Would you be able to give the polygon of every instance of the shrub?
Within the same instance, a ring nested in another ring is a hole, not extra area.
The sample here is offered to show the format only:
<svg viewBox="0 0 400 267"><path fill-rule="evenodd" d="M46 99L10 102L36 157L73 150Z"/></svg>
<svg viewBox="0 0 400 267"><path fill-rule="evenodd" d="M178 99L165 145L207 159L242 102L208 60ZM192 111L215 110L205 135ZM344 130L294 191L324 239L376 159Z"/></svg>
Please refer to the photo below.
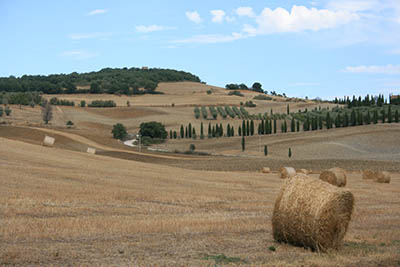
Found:
<svg viewBox="0 0 400 267"><path fill-rule="evenodd" d="M194 110L195 118L198 119L200 118L200 109L197 107L195 107Z"/></svg>
<svg viewBox="0 0 400 267"><path fill-rule="evenodd" d="M250 100L251 101L246 101L245 104L246 107L256 107L256 104L254 103Z"/></svg>
<svg viewBox="0 0 400 267"><path fill-rule="evenodd" d="M112 100L96 100L92 101L89 105L88 103L88 107L116 107L116 103Z"/></svg>
<svg viewBox="0 0 400 267"><path fill-rule="evenodd" d="M214 108L216 107L210 106L209 107L210 113L211 113L214 119L216 119L218 114L216 109Z"/></svg>
<svg viewBox="0 0 400 267"><path fill-rule="evenodd" d="M5 113L7 117L8 116L11 114L11 110L8 105L7 107L6 105L5 109Z"/></svg>
<svg viewBox="0 0 400 267"><path fill-rule="evenodd" d="M201 108L201 111L203 119L207 119L208 115L208 113L205 107L203 105Z"/></svg>
<svg viewBox="0 0 400 267"><path fill-rule="evenodd" d="M242 106L241 108L240 106L240 111L242 115L243 113L244 118L247 118L245 119L249 118L249 114L246 109Z"/></svg>
<svg viewBox="0 0 400 267"><path fill-rule="evenodd" d="M194 144L190 144L189 150L193 152L195 151L195 145Z"/></svg>
<svg viewBox="0 0 400 267"><path fill-rule="evenodd" d="M86 105L86 101L85 100L81 100L80 105L81 107L85 107Z"/></svg>
<svg viewBox="0 0 400 267"><path fill-rule="evenodd" d="M50 104L53 105L71 106L73 106L76 104L72 101L65 100L63 99L59 99L56 97L54 97L50 99Z"/></svg>
<svg viewBox="0 0 400 267"><path fill-rule="evenodd" d="M66 123L66 125L69 129L70 128L75 124L70 120Z"/></svg>
<svg viewBox="0 0 400 267"><path fill-rule="evenodd" d="M217 109L221 116L225 119L227 118L227 114L225 110L220 106L218 106Z"/></svg>
<svg viewBox="0 0 400 267"><path fill-rule="evenodd" d="M252 99L259 100L272 100L272 97L267 96L262 94L256 96Z"/></svg>
<svg viewBox="0 0 400 267"><path fill-rule="evenodd" d="M233 106L232 109L239 118L243 118L243 115L242 114L236 106Z"/></svg>
<svg viewBox="0 0 400 267"><path fill-rule="evenodd" d="M112 134L113 134L113 138L122 140L123 139L127 136L127 131L124 125L120 123L116 123L118 124L113 125Z"/></svg>
<svg viewBox="0 0 400 267"><path fill-rule="evenodd" d="M227 113L231 118L235 118L236 115L231 108L232 107L226 106L225 105L225 110Z"/></svg>
<svg viewBox="0 0 400 267"><path fill-rule="evenodd" d="M230 95L231 97L231 95L243 97L244 96L241 92L237 91L232 91L227 94Z"/></svg>
<svg viewBox="0 0 400 267"><path fill-rule="evenodd" d="M207 94L209 95L212 94L212 90L207 90Z"/></svg>

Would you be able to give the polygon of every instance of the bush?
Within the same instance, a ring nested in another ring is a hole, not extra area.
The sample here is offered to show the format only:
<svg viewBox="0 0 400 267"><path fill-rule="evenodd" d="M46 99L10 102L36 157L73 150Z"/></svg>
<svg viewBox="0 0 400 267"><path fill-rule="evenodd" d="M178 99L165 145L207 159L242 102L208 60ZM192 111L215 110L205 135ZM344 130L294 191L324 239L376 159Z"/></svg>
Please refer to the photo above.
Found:
<svg viewBox="0 0 400 267"><path fill-rule="evenodd" d="M231 97L231 95L243 97L244 96L241 92L237 91L232 91L227 94L230 95Z"/></svg>
<svg viewBox="0 0 400 267"><path fill-rule="evenodd" d="M200 109L197 107L195 107L194 110L195 118L198 119L200 118Z"/></svg>
<svg viewBox="0 0 400 267"><path fill-rule="evenodd" d="M189 150L193 152L194 150L195 152L195 145L194 144L190 144Z"/></svg>
<svg viewBox="0 0 400 267"><path fill-rule="evenodd" d="M146 137L146 136L152 139L157 139L164 140L166 139L168 134L166 130L164 125L158 122L153 121L151 122L140 123L140 130L139 132L142 137Z"/></svg>
<svg viewBox="0 0 400 267"><path fill-rule="evenodd" d="M236 115L240 118L244 117L243 116L242 114L236 106L233 106L232 108Z"/></svg>
<svg viewBox="0 0 400 267"><path fill-rule="evenodd" d="M127 132L125 126L123 124L119 123L113 125L112 134L113 134L113 138L122 140L123 139L127 136Z"/></svg>
<svg viewBox="0 0 400 267"><path fill-rule="evenodd" d="M75 124L70 120L66 123L66 125L69 129L70 128Z"/></svg>
<svg viewBox="0 0 400 267"><path fill-rule="evenodd" d="M11 114L11 110L8 105L7 107L6 105L5 109L5 113L7 117L8 116Z"/></svg>
<svg viewBox="0 0 400 267"><path fill-rule="evenodd" d="M212 90L207 90L207 94L210 95L212 94Z"/></svg>
<svg viewBox="0 0 400 267"><path fill-rule="evenodd" d="M53 105L71 106L73 106L76 104L72 101L70 101L62 99L61 100L56 97L54 97L50 99L50 104Z"/></svg>
<svg viewBox="0 0 400 267"><path fill-rule="evenodd" d="M88 107L116 107L116 103L112 100L96 100L92 101L89 105L88 103Z"/></svg>
<svg viewBox="0 0 400 267"><path fill-rule="evenodd" d="M242 114L246 119L249 118L249 114L247 110L242 106L241 108L240 106L240 111Z"/></svg>
<svg viewBox="0 0 400 267"><path fill-rule="evenodd" d="M256 96L252 99L259 100L272 100L272 97L267 96L262 94Z"/></svg>
<svg viewBox="0 0 400 267"><path fill-rule="evenodd" d="M222 107L218 106L217 109L221 116L225 119L227 118L227 113L226 112Z"/></svg>
<svg viewBox="0 0 400 267"><path fill-rule="evenodd" d="M81 107L85 107L86 105L86 101L82 100L81 99L80 105Z"/></svg>
<svg viewBox="0 0 400 267"><path fill-rule="evenodd" d="M231 118L235 118L236 115L231 108L232 107L226 106L225 105L225 110L227 113Z"/></svg>
<svg viewBox="0 0 400 267"><path fill-rule="evenodd" d="M210 106L209 108L210 112L212 115L214 119L216 119L218 114L216 109L214 108L216 107Z"/></svg>
<svg viewBox="0 0 400 267"><path fill-rule="evenodd" d="M201 108L202 117L205 119L207 119L208 113L205 107L203 105Z"/></svg>
<svg viewBox="0 0 400 267"><path fill-rule="evenodd" d="M251 101L246 101L245 104L246 107L256 107L256 104Z"/></svg>

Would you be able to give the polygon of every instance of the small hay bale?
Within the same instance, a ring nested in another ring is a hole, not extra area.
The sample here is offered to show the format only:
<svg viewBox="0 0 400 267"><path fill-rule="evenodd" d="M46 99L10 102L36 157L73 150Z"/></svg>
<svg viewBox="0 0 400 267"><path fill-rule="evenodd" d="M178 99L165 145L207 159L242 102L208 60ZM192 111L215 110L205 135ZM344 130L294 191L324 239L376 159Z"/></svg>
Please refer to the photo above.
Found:
<svg viewBox="0 0 400 267"><path fill-rule="evenodd" d="M296 170L294 168L290 167L281 167L279 170L280 175L280 179L281 177L282 179L294 177L296 174Z"/></svg>
<svg viewBox="0 0 400 267"><path fill-rule="evenodd" d="M49 136L45 136L44 141L43 139L43 144L44 146L53 147L53 146L55 142L55 138Z"/></svg>
<svg viewBox="0 0 400 267"><path fill-rule="evenodd" d="M354 200L353 194L349 191L333 186L318 179L307 176L303 174L299 174L294 177L286 180L279 193L275 202L272 220L273 236L276 241L289 243L298 246L309 248L316 251L325 251L329 249L335 249L339 248L347 230L353 210Z"/></svg>
<svg viewBox="0 0 400 267"><path fill-rule="evenodd" d="M96 150L97 149L88 147L87 149L87 153L92 154L96 154Z"/></svg>
<svg viewBox="0 0 400 267"><path fill-rule="evenodd" d="M333 185L335 185L339 187L343 187L345 186L347 182L347 178L346 173L343 169L336 167L335 167L325 171L324 171L320 174L319 178L323 181L327 182Z"/></svg>
<svg viewBox="0 0 400 267"><path fill-rule="evenodd" d="M270 173L271 171L269 167L263 167L261 170L262 173Z"/></svg>
<svg viewBox="0 0 400 267"><path fill-rule="evenodd" d="M296 171L298 172L296 173L301 173L307 175L310 173L307 169L300 169Z"/></svg>
<svg viewBox="0 0 400 267"><path fill-rule="evenodd" d="M381 171L383 172L376 172L373 179L375 182L382 183L390 183L391 177L390 173L386 171Z"/></svg>
<svg viewBox="0 0 400 267"><path fill-rule="evenodd" d="M364 169L362 178L368 180L373 180L374 176L375 176L375 172L371 170L365 170Z"/></svg>

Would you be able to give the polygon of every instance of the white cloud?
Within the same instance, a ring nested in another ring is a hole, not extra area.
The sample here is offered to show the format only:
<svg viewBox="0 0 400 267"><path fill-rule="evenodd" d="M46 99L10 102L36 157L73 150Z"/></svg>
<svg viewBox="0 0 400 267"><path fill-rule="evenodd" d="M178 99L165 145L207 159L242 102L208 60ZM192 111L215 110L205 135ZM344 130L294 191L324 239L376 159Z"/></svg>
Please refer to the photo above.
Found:
<svg viewBox="0 0 400 267"><path fill-rule="evenodd" d="M241 17L244 16L246 16L252 18L256 16L251 7L240 7L236 9L236 14Z"/></svg>
<svg viewBox="0 0 400 267"><path fill-rule="evenodd" d="M193 11L193 12L188 11L185 13L187 18L191 21L197 24L201 23L202 21L202 20L198 12L197 11Z"/></svg>
<svg viewBox="0 0 400 267"><path fill-rule="evenodd" d="M333 10L346 10L352 12L364 11L369 10L374 10L382 8L382 4L381 1L377 0L333 0L335 1L331 1L327 4L327 8Z"/></svg>
<svg viewBox="0 0 400 267"><path fill-rule="evenodd" d="M176 40L172 42L174 43L197 43L204 44L221 43L230 42L241 39L246 38L246 36L240 33L233 33L230 35L221 35L217 34L201 35L197 35L186 39Z"/></svg>
<svg viewBox="0 0 400 267"><path fill-rule="evenodd" d="M111 33L72 33L74 34L69 34L68 37L73 40L89 39L96 38L102 38L107 37L111 35Z"/></svg>
<svg viewBox="0 0 400 267"><path fill-rule="evenodd" d="M220 23L223 22L224 18L226 14L223 10L211 10L210 13L212 14L213 18L212 17L212 22L216 23Z"/></svg>
<svg viewBox="0 0 400 267"><path fill-rule="evenodd" d="M108 11L105 9L96 9L92 11L87 14L87 15L91 16L95 15L102 14L106 13Z"/></svg>
<svg viewBox="0 0 400 267"><path fill-rule="evenodd" d="M174 27L169 27L157 25L147 25L149 26L142 25L138 25L140 26L136 26L136 31L143 33L155 32L156 31L161 31L175 29Z"/></svg>
<svg viewBox="0 0 400 267"><path fill-rule="evenodd" d="M346 11L333 11L325 9L308 8L303 6L298 6L294 5L289 13L286 9L278 8L272 10L266 7L256 19L258 26L257 28L249 26L246 31L253 34L267 34L287 32L300 32L309 30L313 31L317 31L325 29L332 29L348 23L359 18L357 14Z"/></svg>
<svg viewBox="0 0 400 267"><path fill-rule="evenodd" d="M95 54L82 50L73 50L69 51L65 51L62 53L61 54L62 57L70 58L76 60L82 60L92 58L96 56Z"/></svg>
<svg viewBox="0 0 400 267"><path fill-rule="evenodd" d="M353 66L347 66L344 70L343 68L342 72L353 73L366 73L385 74L390 74L395 75L400 74L400 65L395 65L389 64L385 66L372 65L368 66L361 65L363 66L357 66L351 67Z"/></svg>

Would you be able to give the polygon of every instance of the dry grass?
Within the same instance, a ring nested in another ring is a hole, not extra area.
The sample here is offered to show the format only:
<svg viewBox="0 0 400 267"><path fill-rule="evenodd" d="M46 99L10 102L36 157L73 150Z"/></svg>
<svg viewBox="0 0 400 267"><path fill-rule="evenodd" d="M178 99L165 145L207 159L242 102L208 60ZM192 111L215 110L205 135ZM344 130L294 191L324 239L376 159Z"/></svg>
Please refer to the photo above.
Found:
<svg viewBox="0 0 400 267"><path fill-rule="evenodd" d="M400 211L398 199L400 184L400 174L392 174L392 184L375 184L371 181L362 181L361 173L349 175L348 188L355 196L357 203L353 219L341 250L321 255L287 245L273 242L271 220L274 201L282 183L274 174L239 172L204 172L129 161L54 148L49 148L0 138L0 232L0 264L33 265L154 265L186 266L191 265L212 265L215 261L203 255L225 255L238 258L252 265L298 266L302 264L313 265L336 265L391 266L399 264L400 234ZM269 251L268 246L275 246L276 252Z"/></svg>

